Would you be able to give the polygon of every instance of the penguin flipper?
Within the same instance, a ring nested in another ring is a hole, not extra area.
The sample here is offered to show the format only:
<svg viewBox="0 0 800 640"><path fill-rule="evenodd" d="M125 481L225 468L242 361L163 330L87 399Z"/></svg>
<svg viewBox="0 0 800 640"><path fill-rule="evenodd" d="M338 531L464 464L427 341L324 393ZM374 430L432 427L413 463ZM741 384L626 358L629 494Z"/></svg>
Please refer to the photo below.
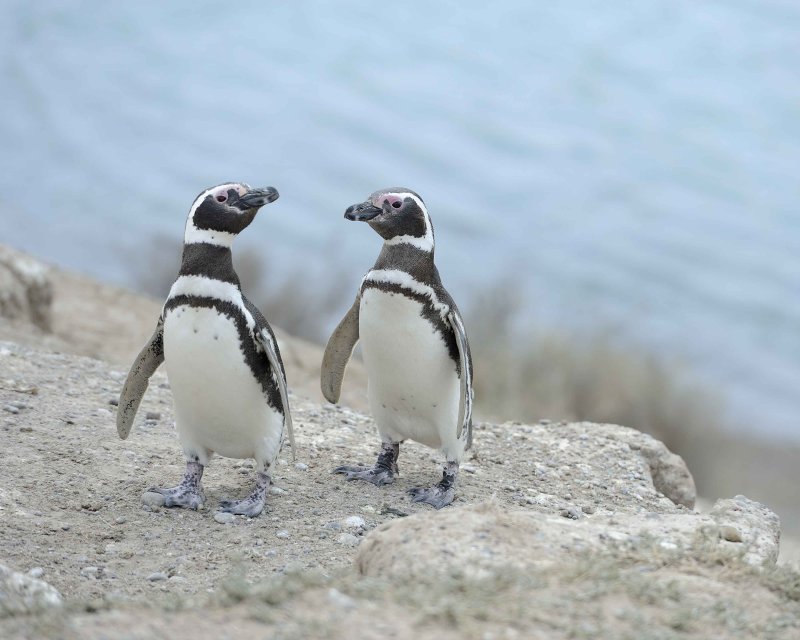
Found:
<svg viewBox="0 0 800 640"><path fill-rule="evenodd" d="M472 443L472 408L473 398L471 362L469 356L469 348L465 331L462 320L456 311L451 310L448 314L448 320L454 332L460 360L460 394L457 427L457 436L459 440L466 429L467 435L467 449Z"/></svg>
<svg viewBox="0 0 800 640"><path fill-rule="evenodd" d="M296 458L296 447L293 429L293 425L288 397L288 393L286 379L283 368L278 358L274 341L268 330L262 329L257 338L265 352L272 371L277 381L278 386L284 411L285 425L287 429L292 450L292 455L294 461Z"/></svg>
<svg viewBox="0 0 800 640"><path fill-rule="evenodd" d="M149 379L164 360L163 337L163 319L159 318L158 324L152 336L135 360L129 372L120 395L116 421L118 433L121 439L126 439L131 431L138 408L149 384Z"/></svg>
<svg viewBox="0 0 800 640"><path fill-rule="evenodd" d="M324 396L330 403L337 403L339 399L345 371L353 350L359 339L359 318L360 296L357 296L354 303L331 335L324 352L321 368L321 389Z"/></svg>

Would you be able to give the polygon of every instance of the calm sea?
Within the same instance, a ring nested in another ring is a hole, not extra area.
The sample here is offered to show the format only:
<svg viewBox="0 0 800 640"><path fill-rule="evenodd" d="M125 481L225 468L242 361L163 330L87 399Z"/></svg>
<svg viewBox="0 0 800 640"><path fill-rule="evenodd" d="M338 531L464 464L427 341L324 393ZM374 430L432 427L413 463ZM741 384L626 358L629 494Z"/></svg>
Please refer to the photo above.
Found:
<svg viewBox="0 0 800 640"><path fill-rule="evenodd" d="M766 437L800 438L800 3L768 0L532 3L376 2L89 2L6 0L0 11L0 239L58 263L128 285L135 266L148 258L143 248L155 234L180 235L188 206L201 188L231 179L278 186L283 198L260 216L243 241L263 249L282 278L299 265L323 286L332 260L354 277L370 265L379 245L367 227L345 223L342 210L381 186L406 185L423 194L436 223L438 263L450 290L465 308L474 290L512 274L540 324L611 330L624 339L687 363L702 381L724 390L735 418Z"/></svg>

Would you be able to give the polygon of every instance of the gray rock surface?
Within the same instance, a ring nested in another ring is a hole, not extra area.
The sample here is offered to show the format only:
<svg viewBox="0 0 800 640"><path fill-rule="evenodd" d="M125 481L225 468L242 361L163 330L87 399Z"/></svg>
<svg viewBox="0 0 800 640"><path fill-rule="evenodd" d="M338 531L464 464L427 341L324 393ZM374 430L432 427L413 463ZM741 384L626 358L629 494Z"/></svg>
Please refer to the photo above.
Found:
<svg viewBox="0 0 800 640"><path fill-rule="evenodd" d="M664 444L647 434L642 433L634 429L626 429L614 426L602 428L611 436L625 442L634 450L638 451L647 462L654 487L675 503L690 508L694 508L697 495L694 481L688 468L681 457L669 451Z"/></svg>
<svg viewBox="0 0 800 640"><path fill-rule="evenodd" d="M708 514L715 524L720 538L729 542L739 543L743 561L754 566L766 566L775 565L778 559L781 530L779 517L766 506L739 495L731 499L718 500Z"/></svg>
<svg viewBox="0 0 800 640"><path fill-rule="evenodd" d="M575 519L530 511L508 510L495 503L487 503L414 516L384 524L369 534L361 545L355 561L360 573L370 577L448 575L455 572L474 578L485 578L509 568L522 571L571 563L580 553L617 553L622 550L644 553L677 553L739 561L755 566L776 565L779 541L779 524L776 515L760 504L739 495L735 500L719 501L710 514L682 513L624 513ZM731 542L723 536L722 524L738 531L741 542Z"/></svg>
<svg viewBox="0 0 800 640"><path fill-rule="evenodd" d="M52 329L52 313L53 291L49 266L23 253L4 245L0 245L0 316L13 320L21 320L30 322L41 329L48 331Z"/></svg>
<svg viewBox="0 0 800 640"><path fill-rule="evenodd" d="M63 600L59 592L46 582L20 572L15 571L4 565L0 564L0 618L8 615L34 613L53 607L58 607L63 604Z"/></svg>

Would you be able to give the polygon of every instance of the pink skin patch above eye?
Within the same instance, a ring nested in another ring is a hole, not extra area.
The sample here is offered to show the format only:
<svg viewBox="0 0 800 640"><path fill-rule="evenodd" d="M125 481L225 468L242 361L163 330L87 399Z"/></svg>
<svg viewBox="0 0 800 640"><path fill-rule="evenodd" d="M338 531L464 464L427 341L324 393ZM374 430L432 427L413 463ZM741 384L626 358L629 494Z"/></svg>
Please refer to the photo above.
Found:
<svg viewBox="0 0 800 640"><path fill-rule="evenodd" d="M402 206L403 202L403 198L399 196L392 194L383 194L377 198L378 202L373 203L377 206L382 208L385 203L387 203L394 208L398 209Z"/></svg>

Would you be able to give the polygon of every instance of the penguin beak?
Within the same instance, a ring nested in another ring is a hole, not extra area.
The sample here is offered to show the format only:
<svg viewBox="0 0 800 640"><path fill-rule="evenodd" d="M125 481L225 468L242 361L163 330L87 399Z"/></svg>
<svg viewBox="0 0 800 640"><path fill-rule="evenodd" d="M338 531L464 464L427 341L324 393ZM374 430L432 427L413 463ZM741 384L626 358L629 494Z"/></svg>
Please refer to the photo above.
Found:
<svg viewBox="0 0 800 640"><path fill-rule="evenodd" d="M382 213L382 209L375 206L369 201L367 201L362 203L350 206L345 212L344 217L349 220L354 221L367 221L371 220Z"/></svg>
<svg viewBox="0 0 800 640"><path fill-rule="evenodd" d="M241 210L250 209L256 209L273 202L278 199L279 195L278 191L273 187L251 189L242 196L232 205Z"/></svg>

